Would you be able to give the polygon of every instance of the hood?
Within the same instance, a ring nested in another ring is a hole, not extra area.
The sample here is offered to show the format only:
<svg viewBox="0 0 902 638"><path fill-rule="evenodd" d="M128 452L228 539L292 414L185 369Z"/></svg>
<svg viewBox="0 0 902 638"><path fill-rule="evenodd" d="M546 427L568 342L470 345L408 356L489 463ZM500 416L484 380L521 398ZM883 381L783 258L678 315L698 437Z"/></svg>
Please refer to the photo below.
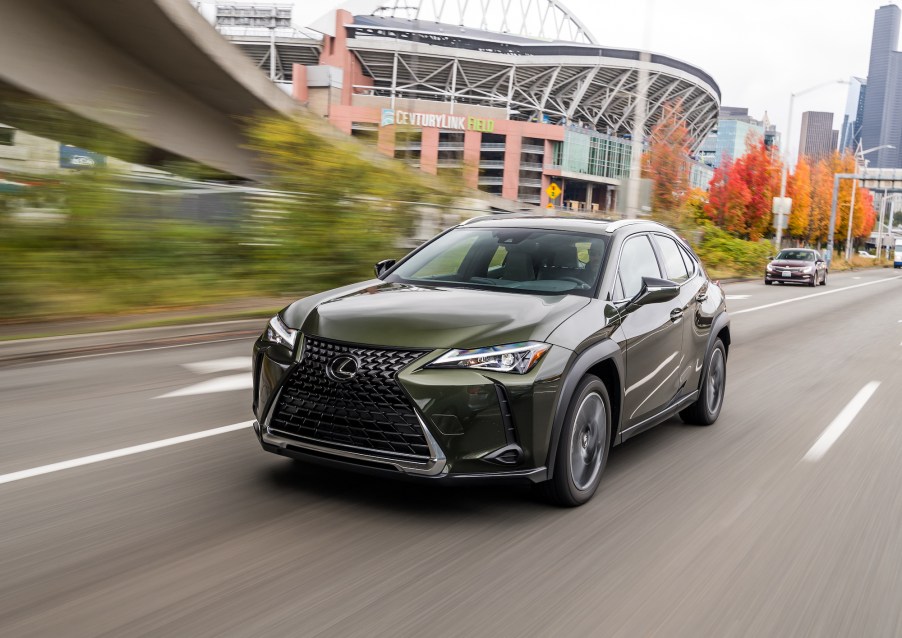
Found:
<svg viewBox="0 0 902 638"><path fill-rule="evenodd" d="M545 340L559 324L589 303L589 298L570 295L545 296L445 287L428 287L378 282L325 298L311 308L303 318L290 308L284 313L291 325L299 325L303 333L340 341L363 344L418 348L472 348L534 340Z"/></svg>
<svg viewBox="0 0 902 638"><path fill-rule="evenodd" d="M769 263L773 266L788 267L801 267L814 266L815 262L799 260L774 260Z"/></svg>

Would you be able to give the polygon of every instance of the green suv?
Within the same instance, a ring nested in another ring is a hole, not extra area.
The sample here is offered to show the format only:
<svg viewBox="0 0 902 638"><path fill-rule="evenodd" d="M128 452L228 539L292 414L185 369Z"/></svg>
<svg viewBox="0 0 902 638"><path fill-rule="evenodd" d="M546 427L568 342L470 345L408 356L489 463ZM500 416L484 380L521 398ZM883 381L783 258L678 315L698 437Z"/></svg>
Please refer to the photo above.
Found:
<svg viewBox="0 0 902 638"><path fill-rule="evenodd" d="M304 461L368 473L452 483L468 481L530 481L554 503L571 506L583 504L595 493L611 447L679 413L685 422L708 425L718 418L723 402L730 335L723 291L710 281L693 251L668 228L652 222L506 216L475 219L450 229L395 263L391 259L376 264L376 278L298 300L273 318L254 346L254 428L264 450Z"/></svg>

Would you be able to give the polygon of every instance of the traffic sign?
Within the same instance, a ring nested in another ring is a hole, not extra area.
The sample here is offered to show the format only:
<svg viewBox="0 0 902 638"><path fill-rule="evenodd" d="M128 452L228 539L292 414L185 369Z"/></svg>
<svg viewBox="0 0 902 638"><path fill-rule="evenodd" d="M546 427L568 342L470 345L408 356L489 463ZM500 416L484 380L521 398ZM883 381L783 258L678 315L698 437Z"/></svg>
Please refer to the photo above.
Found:
<svg viewBox="0 0 902 638"><path fill-rule="evenodd" d="M561 195L562 191L560 187L555 183L551 183L546 190L546 192L550 199L555 200Z"/></svg>

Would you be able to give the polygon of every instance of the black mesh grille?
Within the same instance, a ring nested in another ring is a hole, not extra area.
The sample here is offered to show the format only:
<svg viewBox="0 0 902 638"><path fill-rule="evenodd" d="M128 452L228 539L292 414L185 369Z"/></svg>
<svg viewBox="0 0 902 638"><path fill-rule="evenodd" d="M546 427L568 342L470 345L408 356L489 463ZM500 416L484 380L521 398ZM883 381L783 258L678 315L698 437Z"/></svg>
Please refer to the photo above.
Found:
<svg viewBox="0 0 902 638"><path fill-rule="evenodd" d="M429 450L422 428L409 400L396 379L398 372L425 353L421 351L393 350L355 346L306 337L303 358L287 379L270 425L272 429L319 443L346 445L386 454L401 454L429 457ZM340 356L352 356L359 364L356 376L346 381L338 381L327 375L327 365Z"/></svg>

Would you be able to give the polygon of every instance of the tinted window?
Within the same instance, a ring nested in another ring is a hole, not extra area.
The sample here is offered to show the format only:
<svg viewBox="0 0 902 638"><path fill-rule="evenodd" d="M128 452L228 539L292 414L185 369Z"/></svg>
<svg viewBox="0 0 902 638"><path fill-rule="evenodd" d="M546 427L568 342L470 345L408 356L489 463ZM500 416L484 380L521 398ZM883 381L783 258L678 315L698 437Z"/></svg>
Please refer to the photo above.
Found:
<svg viewBox="0 0 902 638"><path fill-rule="evenodd" d="M628 299L636 295L641 290L642 278L647 277L661 278L661 274L654 251L647 236L642 235L628 239L622 248L619 270L624 297Z"/></svg>
<svg viewBox="0 0 902 638"><path fill-rule="evenodd" d="M682 256L688 272L691 278L696 272L697 268L697 262L696 260L685 247L681 245L680 250Z"/></svg>
<svg viewBox="0 0 902 638"><path fill-rule="evenodd" d="M815 261L816 254L812 251L806 250L781 250L776 259L783 260Z"/></svg>
<svg viewBox="0 0 902 638"><path fill-rule="evenodd" d="M428 283L541 294L574 294L591 297L599 277L607 243L607 237L558 231L516 228L457 228L432 241L400 265L386 280L420 284Z"/></svg>
<svg viewBox="0 0 902 638"><path fill-rule="evenodd" d="M678 283L684 282L689 279L689 274L679 248L675 241L668 237L655 234L654 239L659 249L663 263L663 266L668 279Z"/></svg>

